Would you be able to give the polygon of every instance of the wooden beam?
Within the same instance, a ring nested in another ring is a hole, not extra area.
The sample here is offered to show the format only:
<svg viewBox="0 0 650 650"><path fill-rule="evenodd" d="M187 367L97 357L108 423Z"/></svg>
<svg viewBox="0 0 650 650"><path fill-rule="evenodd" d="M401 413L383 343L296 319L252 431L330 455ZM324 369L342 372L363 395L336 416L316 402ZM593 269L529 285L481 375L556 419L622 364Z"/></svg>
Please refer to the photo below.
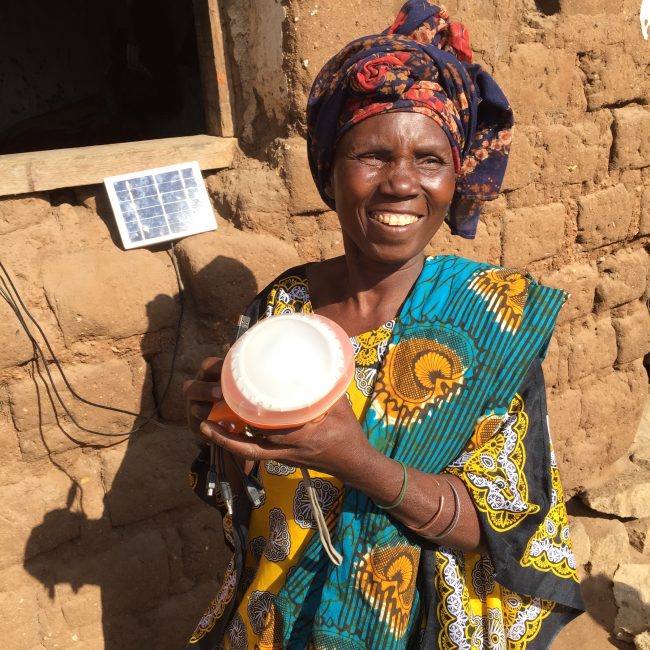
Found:
<svg viewBox="0 0 650 650"><path fill-rule="evenodd" d="M183 162L197 161L202 170L220 169L231 166L238 142L233 138L223 138L207 135L193 136L45 151L4 155L0 155L0 196L18 194L101 183L105 177Z"/></svg>
<svg viewBox="0 0 650 650"><path fill-rule="evenodd" d="M206 129L209 134L225 137L235 136L232 100L232 79L228 68L225 42L221 19L219 0L193 0L199 60L200 64Z"/></svg>

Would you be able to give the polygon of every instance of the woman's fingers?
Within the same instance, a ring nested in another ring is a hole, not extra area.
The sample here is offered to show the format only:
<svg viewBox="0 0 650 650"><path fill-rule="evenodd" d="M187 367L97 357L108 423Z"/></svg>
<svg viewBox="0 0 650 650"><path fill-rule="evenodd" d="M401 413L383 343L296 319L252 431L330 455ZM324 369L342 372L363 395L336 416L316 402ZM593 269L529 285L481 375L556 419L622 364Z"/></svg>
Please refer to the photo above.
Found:
<svg viewBox="0 0 650 650"><path fill-rule="evenodd" d="M212 405L208 403L202 402L195 402L191 404L189 411L191 416L197 420L203 421L207 419L212 409Z"/></svg>
<svg viewBox="0 0 650 650"><path fill-rule="evenodd" d="M203 381L195 379L185 381L183 385L183 393L187 402L207 402L211 403L222 399L223 397L220 383L213 381Z"/></svg>
<svg viewBox="0 0 650 650"><path fill-rule="evenodd" d="M218 357L206 357L201 363L196 379L208 382L220 380L222 365L223 367L223 359Z"/></svg>
<svg viewBox="0 0 650 650"><path fill-rule="evenodd" d="M232 423L222 422L218 423L208 422L203 422L200 427L200 431L203 437L210 442L214 443L228 451L239 456L256 461L267 459L282 460L283 454L282 448L272 444L262 437L250 438L240 434L227 430L232 427Z"/></svg>

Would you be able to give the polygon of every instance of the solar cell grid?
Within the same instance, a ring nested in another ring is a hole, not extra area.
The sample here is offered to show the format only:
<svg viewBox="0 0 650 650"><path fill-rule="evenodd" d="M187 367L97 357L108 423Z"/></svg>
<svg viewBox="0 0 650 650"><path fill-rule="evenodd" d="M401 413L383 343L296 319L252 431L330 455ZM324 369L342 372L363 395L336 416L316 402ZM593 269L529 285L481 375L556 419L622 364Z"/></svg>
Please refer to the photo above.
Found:
<svg viewBox="0 0 650 650"><path fill-rule="evenodd" d="M216 229L216 224L207 193L197 162L104 179L125 248L130 248L177 238L191 234Z"/></svg>

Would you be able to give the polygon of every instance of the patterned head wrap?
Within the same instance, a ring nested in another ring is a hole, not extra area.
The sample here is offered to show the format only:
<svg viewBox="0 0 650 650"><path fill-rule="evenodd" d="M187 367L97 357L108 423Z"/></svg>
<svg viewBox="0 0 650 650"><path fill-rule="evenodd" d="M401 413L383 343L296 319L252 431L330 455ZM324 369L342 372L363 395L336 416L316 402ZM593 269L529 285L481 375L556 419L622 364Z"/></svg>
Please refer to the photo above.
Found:
<svg viewBox="0 0 650 650"><path fill-rule="evenodd" d="M406 111L422 113L430 117L443 129L451 145L457 176L456 190L447 219L452 233L471 239L475 236L482 203L497 197L505 171L511 139L513 116L508 101L492 77L477 64L473 64L468 32L462 24L449 22L448 11L428 0L408 0L391 26L384 33L357 39L346 46L326 64L315 79L308 102L307 111L309 159L312 173L323 200L335 210L334 200L325 193L336 144L343 134L363 119L386 112Z"/></svg>

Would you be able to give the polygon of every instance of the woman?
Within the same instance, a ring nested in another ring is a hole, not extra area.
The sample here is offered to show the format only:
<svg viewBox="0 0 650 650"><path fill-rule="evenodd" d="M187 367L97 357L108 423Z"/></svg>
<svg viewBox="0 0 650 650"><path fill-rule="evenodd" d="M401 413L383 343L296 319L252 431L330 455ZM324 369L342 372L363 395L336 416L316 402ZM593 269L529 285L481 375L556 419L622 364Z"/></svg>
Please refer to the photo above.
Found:
<svg viewBox="0 0 650 650"><path fill-rule="evenodd" d="M472 61L465 29L449 22L447 12L426 0L409 0L386 33L354 41L333 58L317 76L308 104L308 146L313 175L325 201L338 212L346 255L286 271L254 300L247 313L254 320L279 313L315 311L339 323L351 337L356 355L356 372L347 393L321 422L252 439L233 434L230 422L205 422L210 403L219 395L219 361L207 359L198 378L185 386L193 429L237 458L255 461L247 485L264 484L266 500L252 509L241 495L223 525L235 551L221 589L190 640L190 648L547 648L559 628L579 611L581 604L559 479L546 427L544 387L540 364L565 294L536 285L527 275L449 256L426 259L422 251L446 218L454 234L473 238L482 201L496 197L506 164L513 114L496 83ZM299 467L309 468L342 565L330 564L318 537ZM193 466L193 483L202 491L209 463L206 449Z"/></svg>

